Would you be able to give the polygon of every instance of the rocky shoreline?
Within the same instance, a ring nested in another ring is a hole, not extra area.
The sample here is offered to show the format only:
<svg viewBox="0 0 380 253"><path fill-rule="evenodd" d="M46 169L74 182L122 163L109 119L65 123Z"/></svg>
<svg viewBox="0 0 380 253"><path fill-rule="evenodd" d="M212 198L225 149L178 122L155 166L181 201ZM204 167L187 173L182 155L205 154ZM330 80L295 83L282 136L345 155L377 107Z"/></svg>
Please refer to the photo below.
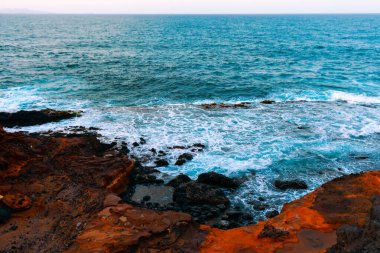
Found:
<svg viewBox="0 0 380 253"><path fill-rule="evenodd" d="M379 226L380 222L380 173L376 171L347 176L330 182L299 200L286 204L281 213L272 210L267 213L268 220L254 224L252 215L231 205L226 193L236 190L245 179L232 179L213 172L201 174L195 181L181 174L167 182L161 179L158 167L167 165L163 151L152 150L157 168L142 166L137 158L133 159L128 155L131 147L126 144L116 148L115 144L103 144L97 138L96 129L77 128L70 134L53 132L37 134L8 133L0 128L0 196L2 200L0 207L0 252L198 252L322 252L357 252L363 248L367 252L379 252L380 246ZM10 114L0 113L0 124L8 127L47 123L79 116L76 112L59 112L48 110ZM192 153L201 152L206 147L199 142L189 147L170 147L185 151L177 158L176 165L180 166L192 159ZM279 189L304 189L308 186L300 180L288 181L278 180L273 184ZM144 138L131 146L144 145Z"/></svg>

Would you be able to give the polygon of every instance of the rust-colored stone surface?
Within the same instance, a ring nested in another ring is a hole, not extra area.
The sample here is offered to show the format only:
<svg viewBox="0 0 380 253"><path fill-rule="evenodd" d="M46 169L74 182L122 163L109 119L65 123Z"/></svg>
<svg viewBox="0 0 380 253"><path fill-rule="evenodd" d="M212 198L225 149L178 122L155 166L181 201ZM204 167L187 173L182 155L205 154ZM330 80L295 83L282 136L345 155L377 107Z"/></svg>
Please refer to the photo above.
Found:
<svg viewBox="0 0 380 253"><path fill-rule="evenodd" d="M61 252L69 246L83 228L88 219L102 208L104 199L108 192L120 193L125 190L128 182L128 177L134 167L134 162L126 156L109 151L94 137L90 136L71 138L30 137L20 133L6 133L0 127L0 195L4 196L0 205L6 205L12 208L12 214L10 219L0 226L0 252Z"/></svg>
<svg viewBox="0 0 380 253"><path fill-rule="evenodd" d="M109 150L93 136L71 137L33 137L18 133L6 133L0 127L0 205L3 224L0 224L0 252L194 252L251 252L255 253L322 252L334 253L353 252L379 252L380 244L380 171L373 171L355 175L344 176L328 183L300 199L285 205L281 213L274 218L249 226L228 230L221 230L194 223L189 215L170 211L162 212L134 207L123 203L117 195L126 189L129 177L134 168L134 162L124 155ZM9 207L12 211L10 219L7 212Z"/></svg>
<svg viewBox="0 0 380 253"><path fill-rule="evenodd" d="M373 221L373 217L376 196L380 195L380 171L373 171L355 175L346 176L329 182L313 192L300 199L285 205L280 215L254 225L225 231L204 226L201 228L209 233L201 248L201 252L247 252L266 253L275 252L279 253L292 252L327 252L348 252L329 249L337 243L336 231L344 225L352 225L364 231L368 231L367 227L371 228ZM377 244L373 246L368 252L376 252Z"/></svg>
<svg viewBox="0 0 380 253"><path fill-rule="evenodd" d="M136 208L130 205L124 204L119 204L115 206L106 208L100 212L92 219L67 253L92 252L197 252L203 239L203 234L191 221L191 215L169 211L161 212L146 209Z"/></svg>

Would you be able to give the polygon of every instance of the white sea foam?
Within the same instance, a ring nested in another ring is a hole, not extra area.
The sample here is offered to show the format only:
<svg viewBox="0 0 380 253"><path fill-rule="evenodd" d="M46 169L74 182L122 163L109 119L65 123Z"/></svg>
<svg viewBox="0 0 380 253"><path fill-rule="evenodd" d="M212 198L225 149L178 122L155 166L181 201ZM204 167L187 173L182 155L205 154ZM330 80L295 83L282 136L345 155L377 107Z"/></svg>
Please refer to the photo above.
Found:
<svg viewBox="0 0 380 253"><path fill-rule="evenodd" d="M340 101L345 101L349 103L371 104L379 104L380 102L380 97L373 97L360 94L355 94L338 91L334 91L331 95L331 100Z"/></svg>

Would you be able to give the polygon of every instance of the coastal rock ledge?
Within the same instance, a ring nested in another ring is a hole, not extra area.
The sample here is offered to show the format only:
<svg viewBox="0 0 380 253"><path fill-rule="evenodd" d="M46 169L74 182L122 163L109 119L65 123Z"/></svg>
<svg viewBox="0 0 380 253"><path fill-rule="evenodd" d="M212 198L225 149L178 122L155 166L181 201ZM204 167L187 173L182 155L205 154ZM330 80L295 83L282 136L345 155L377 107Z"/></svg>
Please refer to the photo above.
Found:
<svg viewBox="0 0 380 253"><path fill-rule="evenodd" d="M93 136L58 137L30 136L19 133L7 133L0 129L0 197L8 200L0 202L0 252L251 252L255 253L316 252L340 253L345 252L380 252L380 171L371 171L359 174L345 176L327 183L300 199L286 204L280 214L272 218L253 225L227 230L223 230L196 223L189 214L171 211L159 211L136 207L123 203L118 196L127 188L130 175L136 168L133 160L101 143ZM22 199L21 205L13 205L18 203L16 198Z"/></svg>

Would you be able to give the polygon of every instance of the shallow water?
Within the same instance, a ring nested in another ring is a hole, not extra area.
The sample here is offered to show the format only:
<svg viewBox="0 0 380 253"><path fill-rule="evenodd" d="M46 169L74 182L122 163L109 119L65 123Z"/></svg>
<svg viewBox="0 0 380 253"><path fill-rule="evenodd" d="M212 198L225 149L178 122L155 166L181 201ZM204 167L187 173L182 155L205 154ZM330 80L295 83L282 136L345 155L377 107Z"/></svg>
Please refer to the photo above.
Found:
<svg viewBox="0 0 380 253"><path fill-rule="evenodd" d="M73 126L99 127L104 141L133 142L144 136L148 143L131 151L137 155L150 154L150 148L167 151L171 165L182 151L166 149L174 145L206 144L205 152L197 154L194 160L180 167L172 166L161 169L169 174L175 175L182 172L194 177L203 172L212 170L232 176L250 175L249 180L233 197L236 204L242 204L258 215L251 204L260 197L264 197L267 204L278 209L286 202L299 197L309 191L277 191L272 184L275 178L300 178L307 182L311 190L325 182L343 174L380 168L380 15L336 15L220 16L49 16L0 15L0 111L46 108L84 110L83 117L58 123L7 130L36 132ZM240 101L253 102L248 109L230 108L206 110L198 105L209 102L236 103ZM265 99L276 100L276 104L265 105L258 102ZM251 176L253 170L257 176Z"/></svg>

